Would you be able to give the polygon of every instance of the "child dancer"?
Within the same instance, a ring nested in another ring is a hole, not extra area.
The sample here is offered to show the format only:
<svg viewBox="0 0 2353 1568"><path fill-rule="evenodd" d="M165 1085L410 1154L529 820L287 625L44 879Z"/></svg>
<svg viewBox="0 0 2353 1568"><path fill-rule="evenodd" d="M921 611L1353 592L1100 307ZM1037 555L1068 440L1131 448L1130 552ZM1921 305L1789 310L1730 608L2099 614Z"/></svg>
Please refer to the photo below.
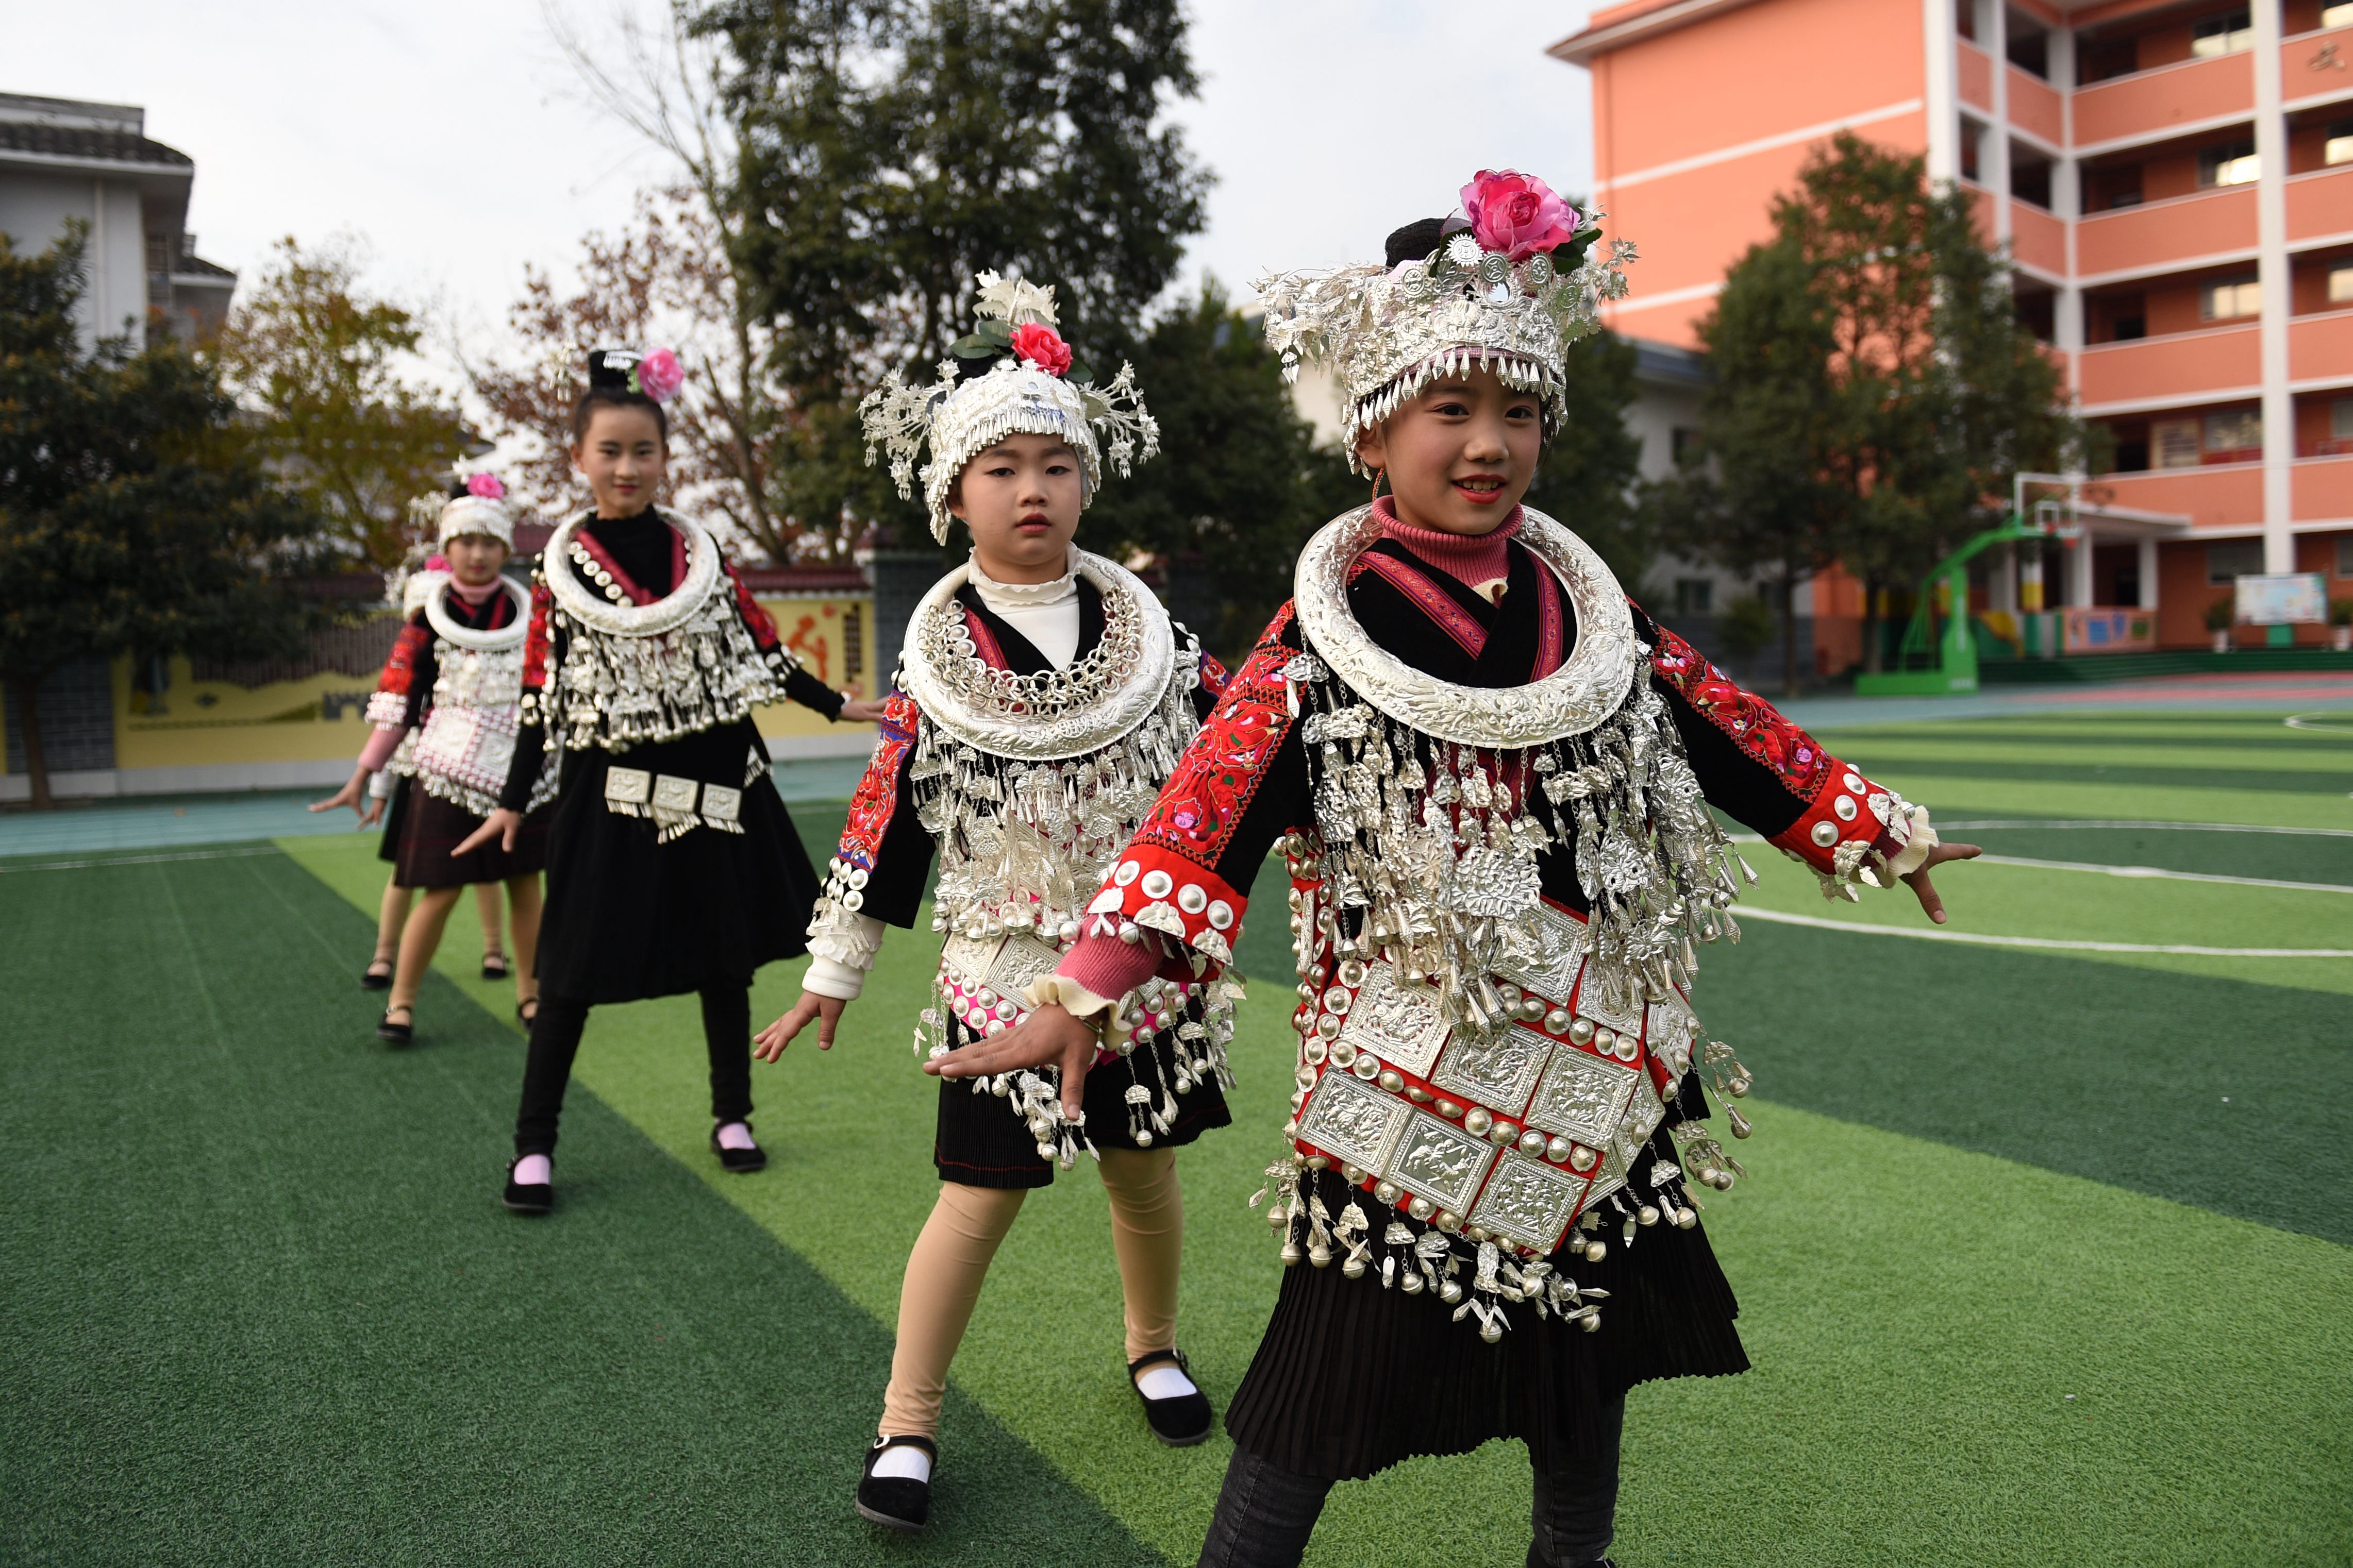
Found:
<svg viewBox="0 0 2353 1568"><path fill-rule="evenodd" d="M393 888L425 890L420 905L406 916L389 1002L376 1033L396 1045L413 1039L416 998L451 910L464 886L506 887L519 958L517 1016L528 1021L537 1003L531 960L538 925L545 821L534 816L511 849L489 844L459 858L449 850L480 826L503 785L516 729L527 599L521 587L501 574L512 550L513 521L498 478L483 472L458 481L435 520L442 570L421 574L417 605L396 638L368 710L376 730L343 791L313 810L356 803L374 779L396 771L407 785L399 809ZM493 951L500 922L494 898L484 928ZM532 801L542 805L553 794L553 776L541 777Z"/></svg>
<svg viewBox="0 0 2353 1568"><path fill-rule="evenodd" d="M589 385L574 410L572 459L593 490L595 509L555 530L536 573L522 678L522 724L500 807L455 851L461 856L497 837L513 845L547 752L560 763L559 794L549 828L547 909L537 952L542 1002L533 1026L504 1204L518 1214L544 1215L553 1207L552 1155L572 1065L592 1005L696 991L701 997L712 1088L713 1150L727 1171L758 1171L766 1160L751 1133L749 982L759 964L800 954L818 883L782 800L768 781L770 759L750 713L754 705L788 698L834 719L879 717L880 704L850 701L802 671L702 525L651 505L667 468L666 400L684 378L673 353L660 348L646 354L606 350L590 355Z"/></svg>
<svg viewBox="0 0 2353 1568"><path fill-rule="evenodd" d="M1099 426L1119 472L1157 450L1156 426L1137 400L1129 367L1099 390L1057 334L1052 289L980 274L977 331L957 349L979 374L910 391L893 378L863 405L870 450L887 448L902 496L926 437L931 457L922 472L934 534L944 542L953 513L972 531L972 561L942 579L916 609L872 763L860 784L810 935L814 959L798 1004L761 1035L760 1056L772 1062L814 1017L825 1047L873 962L884 924L913 925L935 843L943 858L933 929L947 934L931 1007L923 1012L915 1044L937 1058L1018 1020L1025 984L1055 965L1077 935L1080 912L1221 687L1225 674L1132 574L1071 543L1102 476ZM1214 1419L1174 1342L1183 1214L1174 1150L1230 1120L1222 1093L1233 988L1183 972L1166 980L1139 974L1082 1104L1066 1118L1055 1075L1024 1072L941 1089L934 1159L943 1188L906 1266L892 1374L855 1503L870 1521L913 1531L925 1523L945 1378L992 1258L1029 1191L1092 1152L1108 1196L1125 1303L1125 1355L1149 1427L1171 1446L1201 1442Z"/></svg>
<svg viewBox="0 0 2353 1568"><path fill-rule="evenodd" d="M1300 999L1291 1147L1269 1173L1285 1275L1269 1329L1227 1418L1238 1445L1200 1562L1219 1568L1297 1563L1333 1482L1509 1436L1526 1442L1535 1473L1529 1563L1546 1568L1608 1561L1626 1390L1651 1379L1743 1371L1734 1298L1696 1222L1694 1184L1727 1189L1742 1168L1704 1131L1704 1076L1722 1095L1745 1096L1749 1076L1689 1009L1694 943L1729 933L1738 860L1707 811L1715 805L1821 874L1826 892L1908 880L1933 920L1944 918L1926 871L1975 847L1939 844L1925 813L1848 767L1630 604L1600 559L1567 527L1517 506L1562 410L1566 344L1593 326L1595 297L1620 293L1623 251L1585 259L1594 232L1537 180L1482 172L1458 215L1393 234L1387 265L1265 279L1269 342L1336 371L1356 460L1393 493L1335 520L1302 552L1293 590L1092 905L1083 942L1034 991L1026 1031L931 1066L951 1077L1051 1061L1082 1072L1106 996L1161 938L1222 961L1250 880L1271 845L1289 858Z"/></svg>

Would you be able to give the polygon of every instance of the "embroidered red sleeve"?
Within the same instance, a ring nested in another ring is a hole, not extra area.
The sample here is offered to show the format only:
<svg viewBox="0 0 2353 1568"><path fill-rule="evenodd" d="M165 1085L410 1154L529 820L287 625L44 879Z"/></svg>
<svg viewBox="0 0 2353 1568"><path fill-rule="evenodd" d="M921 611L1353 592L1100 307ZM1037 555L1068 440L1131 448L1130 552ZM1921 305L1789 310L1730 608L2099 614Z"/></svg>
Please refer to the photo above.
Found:
<svg viewBox="0 0 2353 1568"><path fill-rule="evenodd" d="M1282 669L1297 654L1282 641L1293 613L1285 605L1240 671L1223 682L1221 698L1179 760L1154 805L1089 910L1100 919L1090 929L1121 919L1171 935L1221 963L1230 961L1230 945L1248 901L1248 887L1236 889L1215 870L1293 721Z"/></svg>
<svg viewBox="0 0 2353 1568"><path fill-rule="evenodd" d="M880 850L898 805L900 774L914 741L920 713L913 700L895 689L885 699L875 751L851 797L847 822L838 849L838 858L852 867L871 873L876 868Z"/></svg>
<svg viewBox="0 0 2353 1568"><path fill-rule="evenodd" d="M554 599L543 574L534 576L530 617L525 637L522 685L526 691L539 691L545 688L550 647L549 626Z"/></svg>
<svg viewBox="0 0 2353 1568"><path fill-rule="evenodd" d="M1899 856L1912 837L1912 806L1892 789L1883 788L1830 753L1807 731L1779 713L1767 700L1744 689L1673 632L1657 626L1651 664L1660 678L1750 759L1769 771L1801 807L1794 822L1768 840L1825 876L1850 881L1859 868L1875 856L1882 864Z"/></svg>
<svg viewBox="0 0 2353 1568"><path fill-rule="evenodd" d="M1201 687L1214 700L1221 700L1231 679L1230 672L1212 655L1204 649L1199 654L1199 679Z"/></svg>
<svg viewBox="0 0 2353 1568"><path fill-rule="evenodd" d="M723 562L723 566L733 587L738 612L750 632L757 647L764 653L776 651L782 647L780 636L771 616L755 600L733 563Z"/></svg>
<svg viewBox="0 0 2353 1568"><path fill-rule="evenodd" d="M365 707L365 719L379 726L406 724L419 668L429 654L433 635L421 609L410 617L398 630L379 676L377 687Z"/></svg>

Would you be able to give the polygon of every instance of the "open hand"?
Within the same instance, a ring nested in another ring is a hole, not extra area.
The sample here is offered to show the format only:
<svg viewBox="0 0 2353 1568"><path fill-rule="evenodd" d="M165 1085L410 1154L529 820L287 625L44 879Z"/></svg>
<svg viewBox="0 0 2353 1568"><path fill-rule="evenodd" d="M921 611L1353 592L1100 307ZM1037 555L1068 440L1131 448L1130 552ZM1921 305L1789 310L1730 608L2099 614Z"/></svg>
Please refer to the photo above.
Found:
<svg viewBox="0 0 2353 1568"><path fill-rule="evenodd" d="M365 793L370 772L364 767L356 770L350 779L332 797L310 804L308 810L314 814L349 805L360 818L356 828L362 829L374 825L381 816L385 809L385 799Z"/></svg>
<svg viewBox="0 0 2353 1568"><path fill-rule="evenodd" d="M754 1037L755 1047L752 1054L758 1059L771 1063L778 1061L786 1047L814 1018L818 1024L818 1046L821 1049L831 1048L838 1025L848 1005L845 1000L805 990L791 1009Z"/></svg>
<svg viewBox="0 0 2353 1568"><path fill-rule="evenodd" d="M1982 853L1980 847L1972 844L1941 843L1931 850L1921 867L1902 878L1915 891L1924 910L1934 924L1947 923L1947 916L1942 901L1930 881L1929 873L1932 868L1946 862L1975 858Z"/></svg>
<svg viewBox="0 0 2353 1568"><path fill-rule="evenodd" d="M514 850L522 816L515 811L501 807L493 810L478 828L451 850L452 858L461 857L496 837L500 839L503 849L510 853Z"/></svg>
<svg viewBox="0 0 2353 1568"><path fill-rule="evenodd" d="M881 700L852 699L845 700L839 717L842 721L872 722L879 721L883 716L884 705Z"/></svg>
<svg viewBox="0 0 2353 1568"><path fill-rule="evenodd" d="M1098 1039L1093 1029L1057 1004L1033 1010L1022 1022L996 1039L966 1046L922 1064L926 1072L952 1079L988 1076L1026 1068L1055 1065L1060 1068L1063 1114L1074 1119L1082 1112L1084 1078L1094 1063Z"/></svg>

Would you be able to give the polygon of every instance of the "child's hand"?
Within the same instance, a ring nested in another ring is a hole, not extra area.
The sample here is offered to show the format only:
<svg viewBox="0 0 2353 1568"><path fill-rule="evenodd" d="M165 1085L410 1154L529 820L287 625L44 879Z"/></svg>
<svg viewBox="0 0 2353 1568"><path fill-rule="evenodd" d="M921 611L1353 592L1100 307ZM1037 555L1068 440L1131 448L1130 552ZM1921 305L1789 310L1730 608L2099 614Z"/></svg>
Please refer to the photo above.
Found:
<svg viewBox="0 0 2353 1568"><path fill-rule="evenodd" d="M879 721L884 714L884 705L881 701L873 700L849 699L845 701L839 716L841 721L870 722Z"/></svg>
<svg viewBox="0 0 2353 1568"><path fill-rule="evenodd" d="M507 808L501 807L493 810L478 828L451 851L452 858L461 857L496 837L503 849L511 854L514 849L522 819L521 814Z"/></svg>
<svg viewBox="0 0 2353 1568"><path fill-rule="evenodd" d="M1919 868L1903 879L1915 891L1924 910L1934 923L1944 924L1947 917L1942 901L1931 884L1928 874L1932 868L1942 863L1976 858L1983 852L1978 846L1968 844L1942 843L1928 852L1926 858Z"/></svg>
<svg viewBox="0 0 2353 1568"><path fill-rule="evenodd" d="M951 1079L983 1076L1046 1065L1060 1067L1064 1114L1076 1119L1083 1110L1083 1080L1094 1063L1098 1037L1094 1029L1057 1004L1036 1008L1016 1026L991 1041L968 1045L921 1064L925 1072Z"/></svg>
<svg viewBox="0 0 2353 1568"><path fill-rule="evenodd" d="M779 1060L786 1047L814 1019L818 1022L818 1048L830 1049L838 1025L848 1004L841 999L805 991L793 1007L755 1037L756 1047L752 1055L770 1064Z"/></svg>

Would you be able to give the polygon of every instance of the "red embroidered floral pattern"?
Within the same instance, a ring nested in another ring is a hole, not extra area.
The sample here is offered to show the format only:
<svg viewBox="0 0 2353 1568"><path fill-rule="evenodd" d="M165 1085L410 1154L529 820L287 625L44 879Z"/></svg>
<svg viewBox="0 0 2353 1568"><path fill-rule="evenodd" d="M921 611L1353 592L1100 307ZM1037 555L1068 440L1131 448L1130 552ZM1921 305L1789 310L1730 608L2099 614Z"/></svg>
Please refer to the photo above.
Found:
<svg viewBox="0 0 2353 1568"><path fill-rule="evenodd" d="M1282 670L1295 654L1282 640L1293 615L1287 603L1275 617L1244 667L1224 686L1223 695L1180 760L1132 842L1137 846L1158 845L1203 868L1215 868L1292 722Z"/></svg>
<svg viewBox="0 0 2353 1568"><path fill-rule="evenodd" d="M759 649L765 653L780 647L780 637L772 617L755 600L733 564L723 562L723 567L732 584L738 611Z"/></svg>
<svg viewBox="0 0 2353 1568"><path fill-rule="evenodd" d="M967 605L962 608L967 632L975 646L975 654L983 664L992 668L1009 670L1010 667L999 643L987 625L984 617Z"/></svg>
<svg viewBox="0 0 2353 1568"><path fill-rule="evenodd" d="M870 765L854 791L838 855L851 865L872 871L898 801L899 775L913 742L920 713L914 702L903 693L893 689L884 701L878 742Z"/></svg>
<svg viewBox="0 0 2353 1568"><path fill-rule="evenodd" d="M376 689L379 693L405 697L410 692L419 661L428 650L433 635L421 610L405 624L397 634L382 670Z"/></svg>
<svg viewBox="0 0 2353 1568"><path fill-rule="evenodd" d="M553 595L543 576L534 579L531 605L531 617L526 634L522 684L526 690L540 690L545 688L550 647L549 622L554 602Z"/></svg>
<svg viewBox="0 0 2353 1568"><path fill-rule="evenodd" d="M1810 801L1832 766L1832 760L1808 732L1781 715L1769 702L1738 686L1678 636L1659 626L1651 661L1655 670L1697 710L1732 739L1741 751L1772 772L1795 796Z"/></svg>

